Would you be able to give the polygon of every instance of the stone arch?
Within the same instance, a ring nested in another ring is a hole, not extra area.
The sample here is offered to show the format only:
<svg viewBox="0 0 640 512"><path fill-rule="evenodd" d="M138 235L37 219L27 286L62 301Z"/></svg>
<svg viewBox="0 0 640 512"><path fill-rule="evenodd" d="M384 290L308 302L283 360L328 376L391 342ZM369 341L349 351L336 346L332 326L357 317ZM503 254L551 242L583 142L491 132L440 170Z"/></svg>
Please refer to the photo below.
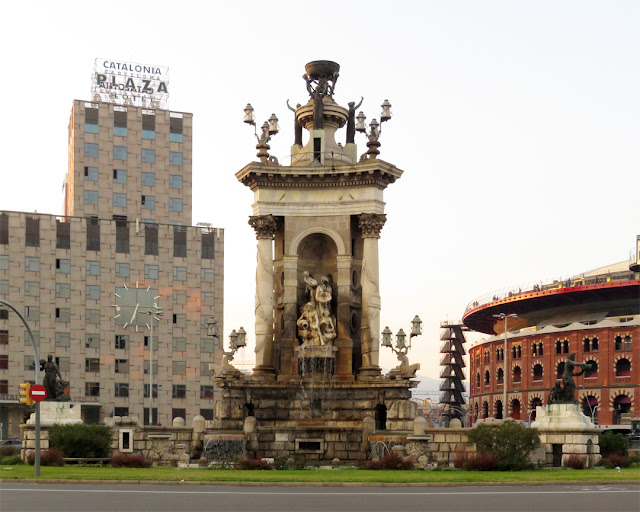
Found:
<svg viewBox="0 0 640 512"><path fill-rule="evenodd" d="M291 241L287 255L297 255L300 243L308 236L314 234L322 234L326 235L332 239L336 245L338 256L346 255L346 248L342 237L334 230L324 227L312 227L304 230L296 235Z"/></svg>
<svg viewBox="0 0 640 512"><path fill-rule="evenodd" d="M579 402L580 402L589 396L592 396L598 400L598 403L601 403L601 394L600 390L593 389L589 389L587 390L583 390L579 395Z"/></svg>
<svg viewBox="0 0 640 512"><path fill-rule="evenodd" d="M629 388L619 388L621 389L611 390L609 397L609 406L613 409L613 405L616 398L621 395L625 395L629 397L633 404L634 398L634 394L633 389Z"/></svg>
<svg viewBox="0 0 640 512"><path fill-rule="evenodd" d="M627 377L631 375L632 370L631 357L619 357L614 361L615 369L615 377ZM626 367L628 363L628 369Z"/></svg>

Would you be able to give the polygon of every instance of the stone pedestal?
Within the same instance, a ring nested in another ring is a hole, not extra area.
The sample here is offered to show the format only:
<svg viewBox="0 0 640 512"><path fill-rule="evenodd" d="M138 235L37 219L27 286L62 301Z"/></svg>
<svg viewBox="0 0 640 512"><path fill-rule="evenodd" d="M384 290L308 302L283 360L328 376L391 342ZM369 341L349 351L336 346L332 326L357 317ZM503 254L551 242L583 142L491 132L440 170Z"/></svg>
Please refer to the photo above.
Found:
<svg viewBox="0 0 640 512"><path fill-rule="evenodd" d="M544 463L549 466L564 466L568 458L573 455L585 456L588 467L592 467L600 461L600 451L598 443L598 430L589 418L582 413L578 404L551 404L536 408L536 419L531 426L539 431L541 443L540 453L544 453Z"/></svg>
<svg viewBox="0 0 640 512"><path fill-rule="evenodd" d="M75 424L82 423L81 412L81 405L73 405L67 402L44 401L40 403L40 426L48 426L56 424L64 425L67 424ZM35 413L32 413L27 423L29 425L35 425Z"/></svg>
<svg viewBox="0 0 640 512"><path fill-rule="evenodd" d="M298 373L304 379L308 379L323 380L332 376L335 370L335 359L338 348L330 345L318 346L307 346L303 345L294 348L294 352L297 360Z"/></svg>

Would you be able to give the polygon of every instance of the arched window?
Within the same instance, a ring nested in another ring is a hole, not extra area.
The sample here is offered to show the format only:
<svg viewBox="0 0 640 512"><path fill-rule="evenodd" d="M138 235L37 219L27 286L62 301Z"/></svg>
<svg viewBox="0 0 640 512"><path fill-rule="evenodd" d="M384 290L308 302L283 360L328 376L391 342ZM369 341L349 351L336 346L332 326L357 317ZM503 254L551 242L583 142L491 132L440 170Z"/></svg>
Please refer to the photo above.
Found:
<svg viewBox="0 0 640 512"><path fill-rule="evenodd" d="M522 354L522 349L521 345L518 345L517 348L517 357L520 358Z"/></svg>
<svg viewBox="0 0 640 512"><path fill-rule="evenodd" d="M561 354L562 352L562 342L558 340L558 341L555 342L556 348L556 354Z"/></svg>
<svg viewBox="0 0 640 512"><path fill-rule="evenodd" d="M387 407L383 404L378 404L375 408L374 414L375 416L375 425L376 430L386 430L387 411Z"/></svg>
<svg viewBox="0 0 640 512"><path fill-rule="evenodd" d="M539 343L539 348L538 350L539 354L537 355L541 356L545 354L543 354L543 349L544 347L542 342Z"/></svg>
<svg viewBox="0 0 640 512"><path fill-rule="evenodd" d="M517 383L521 382L521 369L519 366L515 366L513 370L513 382L516 383Z"/></svg>
<svg viewBox="0 0 640 512"><path fill-rule="evenodd" d="M597 398L592 395L589 395L583 399L581 404L582 408L582 412L587 416L591 418L594 423L598 422L597 421L597 414L598 402Z"/></svg>
<svg viewBox="0 0 640 512"><path fill-rule="evenodd" d="M596 352L598 351L598 338L596 338L594 337L591 342L591 351Z"/></svg>
<svg viewBox="0 0 640 512"><path fill-rule="evenodd" d="M614 407L613 418L613 424L620 424L621 422L622 415L630 412L631 406L631 399L626 395L618 395L614 400L613 409Z"/></svg>
<svg viewBox="0 0 640 512"><path fill-rule="evenodd" d="M583 341L583 352L589 352L590 350L590 340L587 338L586 337Z"/></svg>
<svg viewBox="0 0 640 512"><path fill-rule="evenodd" d="M543 380L543 368L541 364L535 364L533 368L533 380L535 381L539 381Z"/></svg>
<svg viewBox="0 0 640 512"><path fill-rule="evenodd" d="M598 376L598 364L597 362L593 360L586 361L591 365L589 369L585 370L584 377L587 378L594 378Z"/></svg>
<svg viewBox="0 0 640 512"><path fill-rule="evenodd" d="M503 384L504 380L504 372L502 368L497 369L496 382L498 384Z"/></svg>
<svg viewBox="0 0 640 512"><path fill-rule="evenodd" d="M497 400L496 403L496 413L495 418L498 419L503 419L503 405L501 400Z"/></svg>
<svg viewBox="0 0 640 512"><path fill-rule="evenodd" d="M619 335L614 337L616 338L614 339L615 343L615 350L617 351L622 350L622 337Z"/></svg>
<svg viewBox="0 0 640 512"><path fill-rule="evenodd" d="M480 388L480 373L478 372L476 376L476 387Z"/></svg>
<svg viewBox="0 0 640 512"><path fill-rule="evenodd" d="M479 408L478 403L475 403L474 410L474 417L477 422L479 412Z"/></svg>
<svg viewBox="0 0 640 512"><path fill-rule="evenodd" d="M514 360L517 356L517 349L515 345L513 346L512 347L512 358L514 358Z"/></svg>
<svg viewBox="0 0 640 512"><path fill-rule="evenodd" d="M630 375L631 364L629 360L625 358L621 358L616 362L615 373L615 377L622 377Z"/></svg>
<svg viewBox="0 0 640 512"><path fill-rule="evenodd" d="M486 372L485 370L484 382L485 386L488 386L490 383L490 374L488 370Z"/></svg>
<svg viewBox="0 0 640 512"><path fill-rule="evenodd" d="M487 402L485 401L484 400L482 407L482 418L487 418L489 413L489 407Z"/></svg>
<svg viewBox="0 0 640 512"><path fill-rule="evenodd" d="M569 344L568 340L565 340L563 343L563 352L565 353L569 353Z"/></svg>
<svg viewBox="0 0 640 512"><path fill-rule="evenodd" d="M626 335L624 338L624 350L630 350L632 349L631 342L631 337L630 335Z"/></svg>
<svg viewBox="0 0 640 512"><path fill-rule="evenodd" d="M536 397L531 400L530 405L532 413L531 414L531 421L535 421L536 415L536 408L542 406L542 401L540 398Z"/></svg>
<svg viewBox="0 0 640 512"><path fill-rule="evenodd" d="M565 364L564 362L560 362L557 364L556 371L556 377L557 379L561 379L562 377L563 371L564 373Z"/></svg>
<svg viewBox="0 0 640 512"><path fill-rule="evenodd" d="M512 410L512 412L511 417L516 420L520 420L521 410L521 405L519 400L518 399L514 399L511 404Z"/></svg>

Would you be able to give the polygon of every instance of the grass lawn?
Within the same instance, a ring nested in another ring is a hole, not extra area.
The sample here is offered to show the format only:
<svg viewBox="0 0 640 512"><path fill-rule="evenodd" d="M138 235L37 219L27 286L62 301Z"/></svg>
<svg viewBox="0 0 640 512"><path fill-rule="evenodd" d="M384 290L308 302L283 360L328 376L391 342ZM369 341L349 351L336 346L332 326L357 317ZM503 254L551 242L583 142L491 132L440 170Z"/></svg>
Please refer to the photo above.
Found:
<svg viewBox="0 0 640 512"><path fill-rule="evenodd" d="M335 470L297 470L247 471L227 469L189 469L162 467L143 469L73 466L63 467L41 467L40 479L85 480L153 481L234 482L286 482L367 483L423 483L428 484L486 482L538 482L542 483L561 482L621 481L640 482L640 468L575 470L563 469L552 469L516 472L484 472L457 470L431 471L418 470L400 471L378 471L353 469ZM0 479L35 479L33 466L25 465L0 466Z"/></svg>

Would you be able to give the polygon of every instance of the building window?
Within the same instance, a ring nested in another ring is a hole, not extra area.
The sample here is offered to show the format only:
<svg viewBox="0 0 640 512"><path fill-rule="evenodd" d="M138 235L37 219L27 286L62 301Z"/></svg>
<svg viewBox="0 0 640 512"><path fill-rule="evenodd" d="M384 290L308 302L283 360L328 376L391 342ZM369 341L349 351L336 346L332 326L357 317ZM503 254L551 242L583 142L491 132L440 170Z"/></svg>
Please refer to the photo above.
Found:
<svg viewBox="0 0 640 512"><path fill-rule="evenodd" d="M100 335L98 334L87 334L89 333L85 334L85 348L98 349L100 348Z"/></svg>
<svg viewBox="0 0 640 512"><path fill-rule="evenodd" d="M144 384L144 398L149 398L149 384ZM153 398L157 398L158 396L158 386L157 384L153 384Z"/></svg>
<svg viewBox="0 0 640 512"><path fill-rule="evenodd" d="M172 350L175 352L185 352L186 350L186 338L173 338L172 341Z"/></svg>
<svg viewBox="0 0 640 512"><path fill-rule="evenodd" d="M129 384L127 383L115 383L115 397L119 397L128 398L129 396Z"/></svg>
<svg viewBox="0 0 640 512"><path fill-rule="evenodd" d="M84 156L87 157L94 158L98 158L99 154L99 145L96 143L84 143Z"/></svg>
<svg viewBox="0 0 640 512"><path fill-rule="evenodd" d="M127 111L117 110L116 111L114 107L114 136L121 136L123 137L127 135Z"/></svg>
<svg viewBox="0 0 640 512"><path fill-rule="evenodd" d="M28 331L24 330L24 345L27 346L32 347L31 339L29 335ZM41 346L40 345L40 338L39 331L32 331L33 339L37 347Z"/></svg>
<svg viewBox="0 0 640 512"><path fill-rule="evenodd" d="M623 340L624 344L624 350L631 350L632 348L631 337L630 335L626 335Z"/></svg>
<svg viewBox="0 0 640 512"><path fill-rule="evenodd" d="M129 408L127 407L114 407L114 416L123 417L129 416Z"/></svg>
<svg viewBox="0 0 640 512"><path fill-rule="evenodd" d="M26 319L36 322L40 322L40 308L37 306L26 306L25 309L25 313L24 315Z"/></svg>
<svg viewBox="0 0 640 512"><path fill-rule="evenodd" d="M625 358L621 358L616 362L615 369L615 377L623 377L630 376L631 364L629 360Z"/></svg>
<svg viewBox="0 0 640 512"><path fill-rule="evenodd" d="M169 198L169 211L174 212L182 212L183 208L183 203L181 198Z"/></svg>
<svg viewBox="0 0 640 512"><path fill-rule="evenodd" d="M126 161L127 159L127 147L125 146L113 146L113 159L115 160Z"/></svg>
<svg viewBox="0 0 640 512"><path fill-rule="evenodd" d="M86 261L86 275L92 275L99 276L101 273L101 266L100 261Z"/></svg>
<svg viewBox="0 0 640 512"><path fill-rule="evenodd" d="M0 320L8 320L9 316L8 313L9 313L7 309L0 309Z"/></svg>
<svg viewBox="0 0 640 512"><path fill-rule="evenodd" d="M55 357L55 361L59 368L61 372L65 374L69 372L70 370L70 358L68 357Z"/></svg>
<svg viewBox="0 0 640 512"><path fill-rule="evenodd" d="M89 300L99 300L100 298L100 285L86 285L86 299Z"/></svg>
<svg viewBox="0 0 640 512"><path fill-rule="evenodd" d="M214 306L215 296L216 295L212 292L201 292L201 304L203 305L210 306Z"/></svg>
<svg viewBox="0 0 640 512"><path fill-rule="evenodd" d="M488 370L486 370L484 376L484 385L487 386L490 384L490 374Z"/></svg>
<svg viewBox="0 0 640 512"><path fill-rule="evenodd" d="M172 408L172 421L176 418L180 418L185 419L186 417L186 409L182 408Z"/></svg>
<svg viewBox="0 0 640 512"><path fill-rule="evenodd" d="M129 230L128 221L120 219L116 221L116 253L123 253L128 254L130 250L129 241Z"/></svg>
<svg viewBox="0 0 640 512"><path fill-rule="evenodd" d="M568 340L564 340L563 345L563 352L566 353L564 354L569 353L569 344Z"/></svg>
<svg viewBox="0 0 640 512"><path fill-rule="evenodd" d="M70 308L56 308L55 311L55 316L56 322L65 323L69 323L70 321Z"/></svg>
<svg viewBox="0 0 640 512"><path fill-rule="evenodd" d="M183 164L183 156L182 152L169 152L169 164L172 166L182 166Z"/></svg>
<svg viewBox="0 0 640 512"><path fill-rule="evenodd" d="M172 361L172 375L186 375L186 362L184 361Z"/></svg>
<svg viewBox="0 0 640 512"><path fill-rule="evenodd" d="M183 187L183 177L180 175L170 175L169 178L169 187L173 189L182 189Z"/></svg>
<svg viewBox="0 0 640 512"><path fill-rule="evenodd" d="M115 362L115 373L126 374L130 373L129 372L129 361L126 359L116 359Z"/></svg>
<svg viewBox="0 0 640 512"><path fill-rule="evenodd" d="M158 229L156 224L146 224L144 232L145 232L145 255L158 255Z"/></svg>
<svg viewBox="0 0 640 512"><path fill-rule="evenodd" d="M559 362L556 367L556 377L557 379L561 379L562 377L563 371L564 373L565 363L563 362Z"/></svg>
<svg viewBox="0 0 640 512"><path fill-rule="evenodd" d="M84 192L84 203L88 205L97 205L98 203L98 191L86 190Z"/></svg>
<svg viewBox="0 0 640 512"><path fill-rule="evenodd" d="M212 338L202 338L201 341L200 348L200 352L203 353L213 353L214 351L214 339Z"/></svg>
<svg viewBox="0 0 640 512"><path fill-rule="evenodd" d="M150 113L144 114L143 112L142 117L142 139L153 140L155 139L155 115Z"/></svg>
<svg viewBox="0 0 640 512"><path fill-rule="evenodd" d="M87 181L98 181L98 167L86 166L84 168L84 179Z"/></svg>
<svg viewBox="0 0 640 512"><path fill-rule="evenodd" d="M586 337L583 341L583 352L589 352L590 350L590 340L587 338Z"/></svg>
<svg viewBox="0 0 640 512"><path fill-rule="evenodd" d="M200 375L203 376L213 376L213 369L212 371L209 367L211 363L206 361L201 361L200 364Z"/></svg>
<svg viewBox="0 0 640 512"><path fill-rule="evenodd" d="M155 197L150 195L141 195L141 204L143 209L155 210Z"/></svg>
<svg viewBox="0 0 640 512"><path fill-rule="evenodd" d="M86 382L85 385L85 396L98 397L100 394L100 386L99 382Z"/></svg>
<svg viewBox="0 0 640 512"><path fill-rule="evenodd" d="M187 301L187 296L186 291L176 290L175 289L172 293L173 299L173 304L178 304L185 305Z"/></svg>
<svg viewBox="0 0 640 512"><path fill-rule="evenodd" d="M159 266L157 265L145 265L144 268L144 273L145 279L158 279L159 275Z"/></svg>
<svg viewBox="0 0 640 512"><path fill-rule="evenodd" d="M145 335L144 338L143 343L144 341L144 347L148 349L149 347L150 336ZM158 340L157 336L153 336L153 350L157 350L158 346L157 345ZM145 372L148 372L148 366L147 364ZM156 366L154 366L154 374L155 372L156 374L155 370ZM158 362L154 361L154 365Z"/></svg>
<svg viewBox="0 0 640 512"><path fill-rule="evenodd" d="M598 338L593 337L591 344L591 351L593 352L597 352L598 350L599 342Z"/></svg>
<svg viewBox="0 0 640 512"><path fill-rule="evenodd" d="M541 381L543 378L543 368L541 364L535 364L533 368L533 381Z"/></svg>
<svg viewBox="0 0 640 512"><path fill-rule="evenodd" d="M212 385L201 385L200 388L200 398L203 399L212 399L214 396L214 386Z"/></svg>
<svg viewBox="0 0 640 512"><path fill-rule="evenodd" d="M504 380L504 372L502 368L499 368L497 371L496 380L496 384L503 384Z"/></svg>
<svg viewBox="0 0 640 512"><path fill-rule="evenodd" d="M56 273L69 274L70 274L70 259L56 259Z"/></svg>
<svg viewBox="0 0 640 512"><path fill-rule="evenodd" d="M70 284L64 283L56 283L55 286L55 297L58 298L70 298L71 295L70 290Z"/></svg>
<svg viewBox="0 0 640 512"><path fill-rule="evenodd" d="M144 424L147 425L154 425L158 424L157 418L157 414L158 414L157 408L153 407L150 414L149 409L148 407L144 407L143 412L144 410Z"/></svg>
<svg viewBox="0 0 640 512"><path fill-rule="evenodd" d="M66 222L62 222L56 219L56 248L63 249L70 249L70 224Z"/></svg>
<svg viewBox="0 0 640 512"><path fill-rule="evenodd" d="M142 163L147 163L154 164L156 160L155 150L151 149L142 149Z"/></svg>
<svg viewBox="0 0 640 512"><path fill-rule="evenodd" d="M204 233L203 231L201 239L202 240L201 249L201 259L214 259L214 252L215 248L214 243L214 233Z"/></svg>
<svg viewBox="0 0 640 512"><path fill-rule="evenodd" d="M187 234L185 229L180 226L174 226L173 232L174 236L174 257L186 257L187 253Z"/></svg>
<svg viewBox="0 0 640 512"><path fill-rule="evenodd" d="M591 366L585 370L584 377L587 378L594 378L598 376L598 364L595 360L590 360L586 362Z"/></svg>
<svg viewBox="0 0 640 512"><path fill-rule="evenodd" d="M186 398L186 385L182 384L176 384L172 385L172 398L175 399L181 399Z"/></svg>
<svg viewBox="0 0 640 512"><path fill-rule="evenodd" d="M214 269L203 269L205 268L201 269L201 282L214 283L215 273Z"/></svg>
<svg viewBox="0 0 640 512"><path fill-rule="evenodd" d="M30 247L40 247L40 219L36 218L26 217L25 238L25 246Z"/></svg>
<svg viewBox="0 0 640 512"><path fill-rule="evenodd" d="M122 278L126 278L130 277L130 264L128 263L116 263L115 268L115 276L118 277Z"/></svg>
<svg viewBox="0 0 640 512"><path fill-rule="evenodd" d="M182 328L186 327L186 315L182 314L173 314L173 326L178 328Z"/></svg>
<svg viewBox="0 0 640 512"><path fill-rule="evenodd" d="M29 355L25 355L24 358L24 370L31 371L35 370L35 364L34 357Z"/></svg>
<svg viewBox="0 0 640 512"><path fill-rule="evenodd" d="M58 347L69 347L70 345L70 333L66 332L56 332L55 335L55 346Z"/></svg>
<svg viewBox="0 0 640 512"><path fill-rule="evenodd" d="M26 296L39 297L40 295L40 283L38 282L30 281L26 281L25 284L25 288L24 295Z"/></svg>
<svg viewBox="0 0 640 512"><path fill-rule="evenodd" d="M173 280L176 281L186 281L187 275L187 268L185 267L173 267Z"/></svg>
<svg viewBox="0 0 640 512"><path fill-rule="evenodd" d="M513 382L516 383L517 383L521 382L521 369L519 366L515 366L513 370Z"/></svg>
<svg viewBox="0 0 640 512"><path fill-rule="evenodd" d="M143 364L143 371L145 375L149 375L149 361L145 360ZM153 364L153 374L157 376L158 374L158 361L154 359ZM154 394L156 392L155 388L154 390Z"/></svg>
<svg viewBox="0 0 640 512"><path fill-rule="evenodd" d="M8 215L0 212L0 244L4 245L8 244L9 234L9 228Z"/></svg>
<svg viewBox="0 0 640 512"><path fill-rule="evenodd" d="M129 336L127 335L115 335L115 347L116 349L127 350L129 345Z"/></svg>
<svg viewBox="0 0 640 512"><path fill-rule="evenodd" d="M85 110L85 133L98 133L98 126L99 112L98 108L86 107Z"/></svg>
<svg viewBox="0 0 640 512"><path fill-rule="evenodd" d="M6 370L8 369L9 365L8 355L0 355L0 370Z"/></svg>
<svg viewBox="0 0 640 512"><path fill-rule="evenodd" d="M98 309L86 309L85 314L85 323L88 324L95 325L99 325L100 323L100 310Z"/></svg>
<svg viewBox="0 0 640 512"><path fill-rule="evenodd" d="M153 172L142 172L141 183L144 186L154 187L155 185L155 173Z"/></svg>
<svg viewBox="0 0 640 512"><path fill-rule="evenodd" d="M183 143L183 118L178 116L182 116L182 114L175 113L170 113L170 142Z"/></svg>
<svg viewBox="0 0 640 512"><path fill-rule="evenodd" d="M86 250L99 251L100 249L100 225L98 219L94 218L86 218L86 227L87 231L86 236Z"/></svg>
<svg viewBox="0 0 640 512"><path fill-rule="evenodd" d="M200 409L200 414L204 419L208 421L212 421L214 418L214 414L213 409L207 408L209 409Z"/></svg>
<svg viewBox="0 0 640 512"><path fill-rule="evenodd" d="M8 330L0 330L0 345L8 345L8 341L9 337Z"/></svg>
<svg viewBox="0 0 640 512"><path fill-rule="evenodd" d="M118 169L113 169L113 183L120 184L126 184L127 182L127 172L126 170Z"/></svg>

